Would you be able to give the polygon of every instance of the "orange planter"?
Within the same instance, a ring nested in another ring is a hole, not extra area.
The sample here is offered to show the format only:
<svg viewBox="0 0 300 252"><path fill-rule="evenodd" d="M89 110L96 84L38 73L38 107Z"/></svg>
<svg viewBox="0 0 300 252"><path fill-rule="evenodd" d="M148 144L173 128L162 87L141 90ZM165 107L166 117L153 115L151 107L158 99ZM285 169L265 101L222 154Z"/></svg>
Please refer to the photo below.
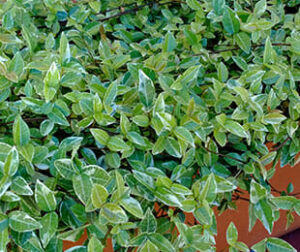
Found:
<svg viewBox="0 0 300 252"><path fill-rule="evenodd" d="M228 251L227 247L226 238L226 230L230 222L233 221L235 224L239 232L239 240L245 242L249 246L254 244L266 237L271 236L279 237L283 235L300 227L300 217L296 214L294 215L295 219L287 231L286 228L286 222L285 211L282 210L280 213L280 219L276 222L275 222L272 234L270 236L268 233L260 222L258 220L251 232L248 231L248 202L240 200L237 203L237 210L227 210L220 216L216 215L217 219L218 236L216 237L217 247L217 251ZM270 182L276 189L281 190L286 190L287 186L290 182L293 183L295 192L300 192L300 175L299 171L300 167L300 162L296 166L292 167L288 165L282 168L279 167L279 163L276 167L276 172L270 181Z"/></svg>
<svg viewBox="0 0 300 252"><path fill-rule="evenodd" d="M245 242L249 247L266 237L271 236L279 237L300 227L300 218L298 215L294 215L295 219L287 231L286 228L286 222L285 211L281 211L279 220L274 225L273 232L270 236L261 223L258 220L251 232L248 231L248 202L241 200L237 200L237 210L227 210L220 215L215 211L217 219L217 224L218 234L216 238L217 251L228 251L228 246L226 240L226 230L230 222L234 222L239 232L239 241ZM299 175L300 162L296 166L292 167L288 165L280 169L279 163L276 167L276 171L270 182L277 190L286 190L288 184L293 183L295 192L300 192L300 173ZM63 246L64 250L77 245L81 245L87 238L87 233L85 232L83 236L76 242L72 242L64 241ZM107 241L105 252L113 252L112 242L109 238ZM188 213L186 216L186 223L194 224L195 220L192 214Z"/></svg>

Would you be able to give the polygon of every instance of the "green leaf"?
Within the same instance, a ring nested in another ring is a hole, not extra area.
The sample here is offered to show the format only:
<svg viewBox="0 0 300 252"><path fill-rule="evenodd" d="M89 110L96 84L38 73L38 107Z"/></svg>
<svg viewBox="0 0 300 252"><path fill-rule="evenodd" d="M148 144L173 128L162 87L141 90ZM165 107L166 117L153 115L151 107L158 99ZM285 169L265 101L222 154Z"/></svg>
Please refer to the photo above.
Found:
<svg viewBox="0 0 300 252"><path fill-rule="evenodd" d="M193 66L187 69L183 74L179 76L176 80L171 86L172 89L176 90L180 90L188 83L194 80L198 77L198 74L201 66L199 65L195 66Z"/></svg>
<svg viewBox="0 0 300 252"><path fill-rule="evenodd" d="M236 56L232 56L232 58L235 63L240 69L244 70L244 71L248 69L248 66L246 62L242 57Z"/></svg>
<svg viewBox="0 0 300 252"><path fill-rule="evenodd" d="M112 82L107 89L105 93L105 95L103 100L104 104L109 105L111 105L114 101L117 95L118 87L116 82Z"/></svg>
<svg viewBox="0 0 300 252"><path fill-rule="evenodd" d="M0 251L6 251L7 247L6 247L7 245L10 241L9 235L8 228L4 229L1 233L0 231Z"/></svg>
<svg viewBox="0 0 300 252"><path fill-rule="evenodd" d="M81 226L83 227L75 228L77 229L67 231L59 234L57 237L58 238L65 241L69 241L74 242L78 241L81 236L82 238L82 236L84 232L85 226Z"/></svg>
<svg viewBox="0 0 300 252"><path fill-rule="evenodd" d="M171 32L168 32L165 37L165 41L163 47L163 51L166 52L171 52L175 49L177 45L176 40L174 36Z"/></svg>
<svg viewBox="0 0 300 252"><path fill-rule="evenodd" d="M88 252L93 252L97 251L98 252L102 252L104 248L104 247L100 241L94 236L89 240L87 251Z"/></svg>
<svg viewBox="0 0 300 252"><path fill-rule="evenodd" d="M222 61L218 66L218 77L219 81L225 82L228 78L228 70L226 66Z"/></svg>
<svg viewBox="0 0 300 252"><path fill-rule="evenodd" d="M127 211L136 217L142 219L144 215L143 210L140 204L135 198L131 197L127 198L124 198L120 200L120 205Z"/></svg>
<svg viewBox="0 0 300 252"><path fill-rule="evenodd" d="M4 196L3 195L7 190L10 187L11 183L11 179L10 177L6 175L7 176L2 176L0 180L0 197Z"/></svg>
<svg viewBox="0 0 300 252"><path fill-rule="evenodd" d="M47 212L52 211L56 209L56 200L54 194L48 187L38 180L37 179L35 190L35 200L37 204L40 209Z"/></svg>
<svg viewBox="0 0 300 252"><path fill-rule="evenodd" d="M179 126L174 129L174 133L177 138L184 141L185 142L189 143L190 145L194 146L194 140L192 135L186 128Z"/></svg>
<svg viewBox="0 0 300 252"><path fill-rule="evenodd" d="M105 155L105 163L106 163L108 167L115 168L116 168L116 169L120 167L121 163L121 161L120 157L118 153L109 153Z"/></svg>
<svg viewBox="0 0 300 252"><path fill-rule="evenodd" d="M5 160L4 166L3 169L4 175L10 176L11 177L17 172L19 165L19 156L18 152L14 146L9 152Z"/></svg>
<svg viewBox="0 0 300 252"><path fill-rule="evenodd" d="M116 194L119 199L120 199L124 196L125 190L125 185L124 180L120 173L116 170L115 173L116 183L117 189Z"/></svg>
<svg viewBox="0 0 300 252"><path fill-rule="evenodd" d="M140 245L144 244L148 237L147 238L147 234L143 234L145 233L141 234L137 236L130 240L129 244L132 246L142 246Z"/></svg>
<svg viewBox="0 0 300 252"><path fill-rule="evenodd" d="M140 146L146 147L146 143L143 137L138 133L134 131L131 131L127 133L127 136L128 140L135 144L139 145Z"/></svg>
<svg viewBox="0 0 300 252"><path fill-rule="evenodd" d="M267 201L266 199L262 199L255 205L256 213L257 218L260 219L267 231L271 234L272 232L274 220L273 213L272 209L270 205Z"/></svg>
<svg viewBox="0 0 300 252"><path fill-rule="evenodd" d="M9 72L5 64L1 61L0 62L0 74L3 75L1 79L2 79L1 84L1 89L5 89L10 87L12 85L8 82L10 81L14 83L16 83L18 82L18 78L17 74L13 72Z"/></svg>
<svg viewBox="0 0 300 252"><path fill-rule="evenodd" d="M267 197L268 193L267 189L253 180L251 180L250 189L250 199L251 203L255 204L261 200Z"/></svg>
<svg viewBox="0 0 300 252"><path fill-rule="evenodd" d="M164 136L160 136L155 143L152 148L152 151L153 155L159 154L160 153L164 151L165 147L165 138Z"/></svg>
<svg viewBox="0 0 300 252"><path fill-rule="evenodd" d="M175 223L178 230L180 234L183 238L186 244L191 244L193 241L193 233L191 228L189 228L186 224L179 222L181 221L176 221Z"/></svg>
<svg viewBox="0 0 300 252"><path fill-rule="evenodd" d="M279 208L285 210L290 210L296 205L298 201L295 197L289 196L278 196L280 197L276 197L269 199Z"/></svg>
<svg viewBox="0 0 300 252"><path fill-rule="evenodd" d="M8 224L8 217L6 215L2 214L0 214L0 233L7 228Z"/></svg>
<svg viewBox="0 0 300 252"><path fill-rule="evenodd" d="M162 187L155 190L154 194L158 199L159 200L165 204L169 206L180 207L181 205L181 204L178 198L172 193L168 190Z"/></svg>
<svg viewBox="0 0 300 252"><path fill-rule="evenodd" d="M157 247L151 242L148 240L147 240L145 244L143 246L139 251L142 252L157 252L159 251Z"/></svg>
<svg viewBox="0 0 300 252"><path fill-rule="evenodd" d="M30 131L28 126L24 120L22 119L20 115L18 115L15 120L13 126L13 135L14 143L18 146L22 146L28 144L30 140Z"/></svg>
<svg viewBox="0 0 300 252"><path fill-rule="evenodd" d="M134 116L132 119L134 123L141 127L147 127L149 124L149 120L147 116L145 115L136 115L138 116ZM127 132L129 131L124 131Z"/></svg>
<svg viewBox="0 0 300 252"><path fill-rule="evenodd" d="M30 143L26 145L24 145L19 147L18 149L21 155L27 162L31 163L35 153L35 149L33 145Z"/></svg>
<svg viewBox="0 0 300 252"><path fill-rule="evenodd" d="M0 34L0 42L4 44L16 44L23 43L17 36L10 34Z"/></svg>
<svg viewBox="0 0 300 252"><path fill-rule="evenodd" d="M29 52L32 54L36 47L37 43L37 42L34 37L33 32L32 34L26 25L22 25L22 35L25 40L27 45L29 49Z"/></svg>
<svg viewBox="0 0 300 252"><path fill-rule="evenodd" d="M89 5L94 11L95 12L97 13L100 12L101 6L101 2L95 1L91 1L93 2L89 2ZM88 252L90 252L89 250Z"/></svg>
<svg viewBox="0 0 300 252"><path fill-rule="evenodd" d="M101 210L100 214L106 218L109 222L116 224L120 223L124 223L128 221L128 218L126 214L122 208L116 204L114 203L106 203L101 209Z"/></svg>
<svg viewBox="0 0 300 252"><path fill-rule="evenodd" d="M194 10L202 10L201 4L196 0L187 0L186 2L190 8L192 8Z"/></svg>
<svg viewBox="0 0 300 252"><path fill-rule="evenodd" d="M9 89L13 84L14 83L10 81L3 76L0 76L0 90L1 92Z"/></svg>
<svg viewBox="0 0 300 252"><path fill-rule="evenodd" d="M107 143L107 147L112 151L114 151L119 152L117 151L123 152L127 150L129 150L130 147L128 146L120 136L112 136L114 137L110 137Z"/></svg>
<svg viewBox="0 0 300 252"><path fill-rule="evenodd" d="M160 251L165 252L174 252L176 251L171 242L162 235L157 233L153 233L148 236L148 238L152 243L158 247Z"/></svg>
<svg viewBox="0 0 300 252"><path fill-rule="evenodd" d="M258 1L255 5L254 10L254 14L256 17L257 18L258 18L265 13L267 7L266 0L262 0Z"/></svg>
<svg viewBox="0 0 300 252"><path fill-rule="evenodd" d="M42 136L46 136L47 135L51 132L54 127L54 123L48 119L47 119L43 121L40 126L40 131Z"/></svg>
<svg viewBox="0 0 300 252"><path fill-rule="evenodd" d="M155 89L154 85L151 79L141 70L139 70L139 82L138 91L141 103L143 104L147 112L148 111L149 111L153 104L155 96L156 96Z"/></svg>
<svg viewBox="0 0 300 252"><path fill-rule="evenodd" d="M237 241L238 237L238 232L233 222L231 222L228 227L226 233L226 239L229 245L234 246Z"/></svg>
<svg viewBox="0 0 300 252"><path fill-rule="evenodd" d="M67 179L72 180L73 177L76 173L74 168L73 163L71 159L57 159L59 160L55 160L54 165L57 170L62 177Z"/></svg>
<svg viewBox="0 0 300 252"><path fill-rule="evenodd" d="M141 221L139 226L141 230L141 232L146 233L155 233L155 232L157 228L157 222L155 218L150 209L149 207L146 212L143 220Z"/></svg>
<svg viewBox="0 0 300 252"><path fill-rule="evenodd" d="M61 62L62 63L68 63L70 61L71 55L70 48L67 37L66 36L63 31L60 38L60 44L59 51Z"/></svg>
<svg viewBox="0 0 300 252"><path fill-rule="evenodd" d="M217 193L229 192L234 190L238 187L233 184L233 183L226 179L222 177L220 177L216 175L215 174L215 178L217 185Z"/></svg>
<svg viewBox="0 0 300 252"><path fill-rule="evenodd" d="M12 147L8 144L0 142L0 161L5 162L6 159L8 154L10 151Z"/></svg>
<svg viewBox="0 0 300 252"><path fill-rule="evenodd" d="M106 185L110 180L111 178L110 176L103 168L96 165L89 165L84 167L84 173L88 175L94 184Z"/></svg>
<svg viewBox="0 0 300 252"><path fill-rule="evenodd" d="M44 79L44 94L46 102L48 102L52 100L56 94L57 91L59 87L60 75L59 70L58 70L56 65L55 62L53 62L48 70Z"/></svg>
<svg viewBox="0 0 300 252"><path fill-rule="evenodd" d="M251 249L255 252L265 252L267 248L267 240L266 238L262 240L251 247Z"/></svg>
<svg viewBox="0 0 300 252"><path fill-rule="evenodd" d="M196 219L196 220L200 222L200 224L207 225L211 225L212 223L212 210L211 210L207 201L204 201L202 206L198 207L194 212L193 214Z"/></svg>
<svg viewBox="0 0 300 252"><path fill-rule="evenodd" d="M171 137L169 137L165 139L165 149L169 155L170 155L177 158L181 158L182 155L181 152L179 143L173 138Z"/></svg>
<svg viewBox="0 0 300 252"><path fill-rule="evenodd" d="M267 249L271 252L296 252L297 250L295 248L285 241L281 239L277 238L275 238L271 237L267 239Z"/></svg>
<svg viewBox="0 0 300 252"><path fill-rule="evenodd" d="M33 192L30 187L26 181L23 177L17 176L19 177L14 178L11 185L11 190L15 192L16 194L21 195L26 195L28 196L33 195Z"/></svg>
<svg viewBox="0 0 300 252"><path fill-rule="evenodd" d="M272 44L270 40L270 38L269 36L266 40L265 44L265 48L263 57L263 61L265 64L268 63L273 63L274 61L274 52L272 46Z"/></svg>
<svg viewBox="0 0 300 252"><path fill-rule="evenodd" d="M52 110L48 115L49 119L54 123L64 126L69 126L69 123L65 116L60 109L59 109L55 106Z"/></svg>
<svg viewBox="0 0 300 252"><path fill-rule="evenodd" d="M192 31L185 29L184 32L184 34L186 38L190 45L196 45L198 41L197 37Z"/></svg>
<svg viewBox="0 0 300 252"><path fill-rule="evenodd" d="M259 162L263 165L265 166L272 162L275 158L277 153L274 151L272 152L270 152L265 155L259 159Z"/></svg>
<svg viewBox="0 0 300 252"><path fill-rule="evenodd" d="M101 144L104 145L106 145L109 139L109 137L108 133L103 130L99 129L90 129L91 132L93 136L96 140L97 141Z"/></svg>
<svg viewBox="0 0 300 252"><path fill-rule="evenodd" d="M268 114L263 117L263 121L268 124L278 124L285 120L286 118L285 116L277 112L273 112Z"/></svg>
<svg viewBox="0 0 300 252"><path fill-rule="evenodd" d="M109 195L106 189L106 188L101 185L97 184L94 184L92 189L92 193L91 196L92 202L94 207L99 208L105 203Z"/></svg>
<svg viewBox="0 0 300 252"><path fill-rule="evenodd" d="M80 175L73 176L72 183L73 181L73 187L76 194L79 199L85 204L87 203L91 195L93 186L91 180L89 176L85 174L78 174Z"/></svg>
<svg viewBox="0 0 300 252"><path fill-rule="evenodd" d="M250 53L251 47L251 40L248 34L244 32L240 32L236 34L234 34L234 38L239 47L246 53Z"/></svg>
<svg viewBox="0 0 300 252"><path fill-rule="evenodd" d="M43 247L47 247L47 246L52 238L55 234L57 230L58 224L59 221L58 216L55 212L45 214L40 221L42 228L40 228L39 233L40 237Z"/></svg>
<svg viewBox="0 0 300 252"><path fill-rule="evenodd" d="M240 28L240 24L239 20L236 15L234 11L232 11L229 7L225 7L223 14L222 23L226 32L232 35L239 32Z"/></svg>
<svg viewBox="0 0 300 252"><path fill-rule="evenodd" d="M42 252L43 250L43 249L39 240L36 236L33 236L29 238L24 245L24 248L28 249L28 251L37 251Z"/></svg>
<svg viewBox="0 0 300 252"><path fill-rule="evenodd" d="M245 129L238 123L234 121L230 120L226 120L225 124L224 126L226 130L233 134L243 138L247 138L248 136L248 135Z"/></svg>
<svg viewBox="0 0 300 252"><path fill-rule="evenodd" d="M9 225L11 229L17 232L27 232L32 231L37 229L42 228L42 225L23 211L14 211L10 213L9 214Z"/></svg>
<svg viewBox="0 0 300 252"><path fill-rule="evenodd" d="M17 74L19 76L21 75L24 70L24 62L22 57L20 53L18 51L14 56L11 62L10 63L8 68L9 72L13 72Z"/></svg>
<svg viewBox="0 0 300 252"><path fill-rule="evenodd" d="M202 190L201 191L199 200L206 200L210 203L213 202L216 196L217 190L217 186L214 174L212 172L210 175L206 177L205 183Z"/></svg>
<svg viewBox="0 0 300 252"><path fill-rule="evenodd" d="M292 183L289 183L287 187L287 192L288 194L293 192L294 191L294 187Z"/></svg>
<svg viewBox="0 0 300 252"><path fill-rule="evenodd" d="M143 172L137 171L138 170L133 170L133 174L135 179L143 185L150 189L154 189L154 182L152 177Z"/></svg>
<svg viewBox="0 0 300 252"><path fill-rule="evenodd" d="M235 243L234 248L236 248L238 251L249 252L249 248L248 247L245 243L241 242L239 242L239 241Z"/></svg>
<svg viewBox="0 0 300 252"><path fill-rule="evenodd" d="M216 15L220 16L221 15L222 15L225 5L225 0L213 0L212 3L213 9Z"/></svg>

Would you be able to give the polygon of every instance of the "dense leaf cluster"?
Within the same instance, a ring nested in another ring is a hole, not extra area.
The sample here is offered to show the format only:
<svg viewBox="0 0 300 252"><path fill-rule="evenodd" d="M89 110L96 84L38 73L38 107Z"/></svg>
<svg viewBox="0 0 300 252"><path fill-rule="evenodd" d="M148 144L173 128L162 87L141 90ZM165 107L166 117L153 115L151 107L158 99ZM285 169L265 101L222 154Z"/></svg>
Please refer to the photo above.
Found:
<svg viewBox="0 0 300 252"><path fill-rule="evenodd" d="M293 211L300 215L300 202L291 184L284 193L277 190L268 182L275 172L275 164L280 160L281 166L297 163L296 155L300 149L299 127L300 107L299 87L300 75L300 16L298 0L172 0L99 0L93 1L77 0L8 0L0 2L0 199L0 251L62 251L62 240L76 241L87 229L88 239L85 244L69 251L101 251L111 236L115 251L182 251L186 252L215 251L215 236L217 232L215 213L234 208L237 200L249 200L249 230L259 219L270 234L282 208L287 211L288 223L293 221ZM288 243L276 238L267 238L251 248L255 251L296 251ZM232 222L227 231L227 240L231 251L249 251L248 247L239 241L236 227ZM185 212L192 213L196 221L194 226L185 224ZM270 141L275 145L270 150L265 146ZM269 170L264 167L272 161L274 165Z"/></svg>

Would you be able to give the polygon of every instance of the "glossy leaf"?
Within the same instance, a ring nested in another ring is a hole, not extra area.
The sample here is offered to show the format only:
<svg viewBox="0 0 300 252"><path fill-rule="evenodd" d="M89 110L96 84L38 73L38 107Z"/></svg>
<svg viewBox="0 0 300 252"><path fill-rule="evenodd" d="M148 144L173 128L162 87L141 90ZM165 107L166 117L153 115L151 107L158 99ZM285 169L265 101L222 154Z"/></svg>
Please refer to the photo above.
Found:
<svg viewBox="0 0 300 252"><path fill-rule="evenodd" d="M39 222L34 219L24 212L22 211L14 211L9 214L9 225L12 230L19 232L27 232L41 228L42 226Z"/></svg>
<svg viewBox="0 0 300 252"><path fill-rule="evenodd" d="M35 200L38 206L41 210L49 212L50 211L52 211L56 209L56 200L54 194L48 187L38 180L37 180L36 184L35 193Z"/></svg>
<svg viewBox="0 0 300 252"><path fill-rule="evenodd" d="M149 233L154 233L156 230L157 226L157 222L150 209L148 208L143 219L140 223L140 227L142 232Z"/></svg>
<svg viewBox="0 0 300 252"><path fill-rule="evenodd" d="M51 101L54 97L56 93L58 88L59 88L60 74L55 63L56 62L53 62L48 70L44 79L44 94L46 102L49 101Z"/></svg>
<svg viewBox="0 0 300 252"><path fill-rule="evenodd" d="M128 219L127 215L126 214L122 208L116 204L112 203L106 203L101 209L101 210L100 214L106 218L109 222L117 224L118 223L125 223Z"/></svg>
<svg viewBox="0 0 300 252"><path fill-rule="evenodd" d="M17 116L14 122L13 127L13 133L14 141L16 145L21 146L28 144L28 143L30 140L30 131L28 126L25 121L20 117L22 116Z"/></svg>
<svg viewBox="0 0 300 252"><path fill-rule="evenodd" d="M52 238L55 234L57 230L58 224L59 219L57 214L54 211L43 216L40 222L42 226L42 228L40 228L39 233L40 237L43 247L47 247L47 246Z"/></svg>
<svg viewBox="0 0 300 252"><path fill-rule="evenodd" d="M154 85L151 79L141 70L139 70L139 83L138 90L141 103L143 104L147 111L150 109L153 104L155 96L156 96L155 89Z"/></svg>
<svg viewBox="0 0 300 252"><path fill-rule="evenodd" d="M233 222L231 222L228 227L227 230L226 235L226 239L229 245L234 246L237 241L238 237L238 232Z"/></svg>
<svg viewBox="0 0 300 252"><path fill-rule="evenodd" d="M284 251L289 252L296 251L296 249L290 245L290 244L283 240L278 238L274 238L272 237L267 239L267 249L271 252Z"/></svg>
<svg viewBox="0 0 300 252"><path fill-rule="evenodd" d="M11 176L12 176L17 172L19 165L19 155L17 150L14 146L9 152L5 160L5 162L3 168L4 175Z"/></svg>
<svg viewBox="0 0 300 252"><path fill-rule="evenodd" d="M240 24L239 20L233 10L232 10L228 7L227 6L224 10L223 14L223 18L222 20L223 26L226 32L227 32L232 35L233 34L237 33L240 29Z"/></svg>
<svg viewBox="0 0 300 252"><path fill-rule="evenodd" d="M92 193L91 196L92 202L94 207L99 208L105 203L108 196L108 192L107 192L106 188L101 185L97 184L94 184L92 189Z"/></svg>
<svg viewBox="0 0 300 252"><path fill-rule="evenodd" d="M77 196L82 202L86 204L88 201L91 195L92 191L92 184L91 180L88 175L84 174L79 174L81 175L77 175L73 176L72 183L73 181L73 187L75 192Z"/></svg>

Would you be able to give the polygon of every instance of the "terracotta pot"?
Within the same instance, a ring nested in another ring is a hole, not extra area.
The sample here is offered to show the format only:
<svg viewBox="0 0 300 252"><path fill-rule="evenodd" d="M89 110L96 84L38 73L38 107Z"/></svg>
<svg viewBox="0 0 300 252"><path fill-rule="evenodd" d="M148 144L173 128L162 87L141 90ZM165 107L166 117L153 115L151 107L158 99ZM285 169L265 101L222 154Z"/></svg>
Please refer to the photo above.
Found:
<svg viewBox="0 0 300 252"><path fill-rule="evenodd" d="M217 217L217 222L218 236L216 237L217 247L217 251L228 251L227 247L226 238L226 230L230 222L233 221L238 229L239 235L239 241L243 241L249 246L254 244L266 237L271 236L279 237L300 227L300 217L295 214L294 217L295 217L294 221L291 225L287 231L286 228L286 220L285 211L282 210L280 213L280 218L274 225L273 231L271 235L265 230L262 224L258 220L251 232L248 231L248 202L240 200L237 203L237 210L227 210L220 216L216 215ZM281 190L285 190L290 182L293 183L295 192L300 192L300 181L299 176L300 162L296 166L292 167L288 165L284 167L280 168L279 163L276 167L276 172L270 181L270 182L276 189ZM274 195L278 197L278 194Z"/></svg>
<svg viewBox="0 0 300 252"><path fill-rule="evenodd" d="M75 246L82 245L86 240L88 238L86 230L85 230L83 235L82 236L78 241L74 242L67 241L63 241L63 251L64 251L70 248ZM113 248L111 239L108 239L106 243L106 249L105 247L104 252L113 252Z"/></svg>
<svg viewBox="0 0 300 252"><path fill-rule="evenodd" d="M218 236L216 238L217 251L228 251L228 246L226 242L226 230L230 222L234 222L239 232L239 241L245 242L249 247L266 237L271 236L279 237L300 227L300 217L294 214L295 220L286 231L286 222L285 211L281 211L279 220L274 225L273 232L270 236L259 221L258 220L250 233L248 230L248 202L241 200L237 200L237 210L227 210L219 216L216 210ZM300 162L296 166L292 167L288 165L280 169L279 163L276 167L276 171L270 182L277 190L286 190L289 183L293 183L295 192L300 192L300 181L299 176ZM87 238L87 233L85 232L83 236L76 242L72 242L64 241L63 246L64 250L77 245L81 245ZM186 223L193 225L195 220L192 214L188 213L186 215ZM112 242L109 238L107 241L105 252L113 252ZM270 164L267 168L271 166Z"/></svg>

